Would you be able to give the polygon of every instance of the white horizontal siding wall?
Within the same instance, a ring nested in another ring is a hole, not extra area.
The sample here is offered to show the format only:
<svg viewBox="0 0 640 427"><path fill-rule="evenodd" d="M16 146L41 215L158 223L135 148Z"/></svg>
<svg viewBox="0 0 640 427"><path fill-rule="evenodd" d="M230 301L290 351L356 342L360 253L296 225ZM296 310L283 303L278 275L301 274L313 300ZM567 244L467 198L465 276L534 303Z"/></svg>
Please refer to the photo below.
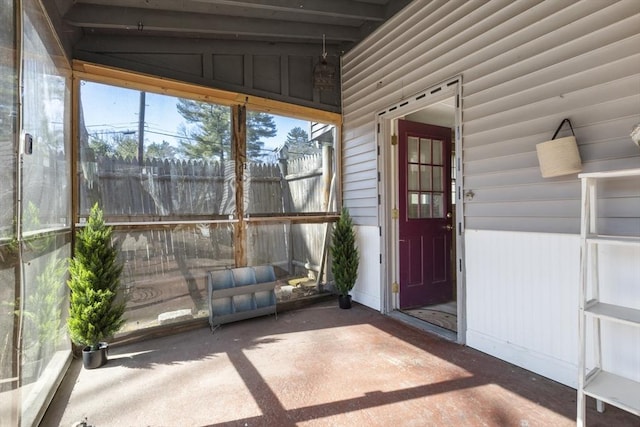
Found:
<svg viewBox="0 0 640 427"><path fill-rule="evenodd" d="M452 77L462 76L462 130L463 192L473 191L474 197L464 203L466 304L468 344L569 385L575 384L577 357L577 297L579 262L580 184L576 175L545 179L541 177L535 145L549 139L563 118L571 118L586 172L640 167L640 152L629 136L633 125L640 122L640 2L636 0L608 1L576 0L495 0L489 1L417 0L343 57L343 200L352 213L361 233L369 229L367 243L375 237L379 223L375 114L392 105ZM612 188L602 208L607 209L605 226L610 232L640 234L640 184ZM614 359L615 369L624 373L638 369L637 358ZM634 356L639 353L637 336L623 349ZM380 269L377 258L363 260L363 270ZM625 297L625 289L617 297Z"/></svg>
<svg viewBox="0 0 640 427"><path fill-rule="evenodd" d="M375 128L375 113L398 101L456 75L462 75L464 187L476 195L465 207L466 228L579 233L579 185L576 175L547 179L541 178L535 147L537 143L549 140L564 117L570 118L576 133L585 172L640 167L640 150L630 141L630 130L640 119L640 2L635 0L611 1L569 0L535 1L494 0L487 2L425 0L413 2L385 26L345 55L343 60L344 170L343 200L353 211L356 224L377 225L377 202Z"/></svg>

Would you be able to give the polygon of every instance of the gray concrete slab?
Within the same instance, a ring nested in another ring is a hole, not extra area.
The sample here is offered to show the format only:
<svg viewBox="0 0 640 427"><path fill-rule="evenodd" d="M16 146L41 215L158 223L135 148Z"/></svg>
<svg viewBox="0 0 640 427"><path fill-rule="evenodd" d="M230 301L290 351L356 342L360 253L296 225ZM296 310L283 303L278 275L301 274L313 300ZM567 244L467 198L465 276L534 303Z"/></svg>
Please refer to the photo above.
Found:
<svg viewBox="0 0 640 427"><path fill-rule="evenodd" d="M325 301L299 310L223 325L214 334L206 327L158 338L111 347L107 366L93 370L82 369L80 361L75 361L41 424L45 426L69 426L84 419L92 426L476 426L575 426L576 392L572 389L469 348L454 343L357 304L350 310L339 310L336 301ZM587 421L589 426L640 426L640 418L611 407L603 414L595 412L595 402L589 399Z"/></svg>

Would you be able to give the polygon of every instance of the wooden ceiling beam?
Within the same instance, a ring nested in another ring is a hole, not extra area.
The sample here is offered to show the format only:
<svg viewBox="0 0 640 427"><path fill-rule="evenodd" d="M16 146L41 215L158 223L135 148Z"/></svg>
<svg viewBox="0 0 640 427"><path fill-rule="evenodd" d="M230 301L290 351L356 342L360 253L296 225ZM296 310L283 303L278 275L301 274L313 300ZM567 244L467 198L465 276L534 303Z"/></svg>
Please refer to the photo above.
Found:
<svg viewBox="0 0 640 427"><path fill-rule="evenodd" d="M379 5L348 0L307 0L303 1L297 0L193 0L195 1L210 4L227 5L248 8L252 8L269 11L290 12L305 14L320 15L338 18L350 18L381 22L385 20L385 11L383 7Z"/></svg>
<svg viewBox="0 0 640 427"><path fill-rule="evenodd" d="M297 0L184 0L178 3L174 0L77 0L75 4L99 5L119 7L138 8L161 10L174 10L179 9L185 12L194 12L199 13L203 12L224 14L235 16L258 16L269 12L290 13L301 15L323 16L331 18L350 19L382 22L386 19L384 7L378 4L365 3L351 0L307 0L303 1Z"/></svg>
<svg viewBox="0 0 640 427"><path fill-rule="evenodd" d="M194 40L168 37L138 37L123 35L95 35L91 34L86 36L75 45L76 51L103 52L160 54L165 53L186 54L193 53L214 52L218 54L236 55L245 54L311 56L320 56L321 52L318 43L287 43L261 42L250 40L227 40L205 39ZM327 49L330 56L339 52L340 45L328 44Z"/></svg>
<svg viewBox="0 0 640 427"><path fill-rule="evenodd" d="M322 39L323 33L330 40L355 42L360 39L361 35L358 28L345 26L273 20L267 19L234 17L189 13L185 13L136 8L127 8L97 5L78 4L69 10L64 19L69 25L88 28L121 29L129 30L133 32L155 31L181 33L191 33L233 35L237 36L270 37L299 40Z"/></svg>
<svg viewBox="0 0 640 427"><path fill-rule="evenodd" d="M153 76L132 71L77 60L73 60L72 64L74 78L88 80L138 90L178 97L182 97L229 106L238 105L244 105L250 110L263 112L330 124L341 125L342 121L342 114L287 103L275 100L197 85L161 77Z"/></svg>

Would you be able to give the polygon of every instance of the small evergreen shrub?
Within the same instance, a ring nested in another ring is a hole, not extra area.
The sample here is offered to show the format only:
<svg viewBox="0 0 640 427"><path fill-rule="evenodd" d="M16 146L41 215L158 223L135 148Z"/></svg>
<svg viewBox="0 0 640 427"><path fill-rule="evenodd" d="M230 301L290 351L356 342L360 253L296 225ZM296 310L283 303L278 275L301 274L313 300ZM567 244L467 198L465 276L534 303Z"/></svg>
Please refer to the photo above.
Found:
<svg viewBox="0 0 640 427"><path fill-rule="evenodd" d="M352 220L347 209L343 206L339 219L335 225L332 237L331 253L332 257L332 271L336 288L341 295L348 295L355 285L358 272L359 258L359 254L355 239L355 232L353 228Z"/></svg>
<svg viewBox="0 0 640 427"><path fill-rule="evenodd" d="M124 323L123 315L125 308L125 301L118 298L118 291L120 287L120 276L123 266L117 261L118 249L112 245L112 228L105 225L102 211L96 203L91 210L87 225L79 230L76 235L74 254L69 263L70 278L67 283L71 291L70 298L70 310L67 322L71 340L78 345L91 347L93 351L98 349L99 342L111 336L119 330Z"/></svg>

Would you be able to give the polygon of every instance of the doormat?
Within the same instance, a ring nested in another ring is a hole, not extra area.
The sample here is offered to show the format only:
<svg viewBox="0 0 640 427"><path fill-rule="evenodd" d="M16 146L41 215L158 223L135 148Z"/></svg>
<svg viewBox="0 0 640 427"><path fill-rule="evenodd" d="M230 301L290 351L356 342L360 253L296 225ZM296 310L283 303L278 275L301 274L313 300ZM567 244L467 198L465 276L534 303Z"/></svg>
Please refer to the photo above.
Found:
<svg viewBox="0 0 640 427"><path fill-rule="evenodd" d="M457 333L457 317L456 315L440 311L423 308L417 308L419 309L403 310L403 312L411 316L443 328Z"/></svg>

